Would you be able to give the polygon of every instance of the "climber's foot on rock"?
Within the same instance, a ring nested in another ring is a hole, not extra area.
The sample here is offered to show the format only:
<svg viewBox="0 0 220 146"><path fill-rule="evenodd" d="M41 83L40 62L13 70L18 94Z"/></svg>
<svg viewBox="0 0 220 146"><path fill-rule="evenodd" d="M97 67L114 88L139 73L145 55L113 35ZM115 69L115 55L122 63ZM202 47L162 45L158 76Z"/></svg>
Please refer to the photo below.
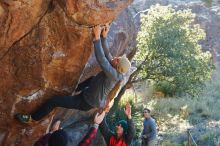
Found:
<svg viewBox="0 0 220 146"><path fill-rule="evenodd" d="M20 122L25 124L29 124L33 122L32 121L31 115L18 113L18 114L15 115L15 119Z"/></svg>

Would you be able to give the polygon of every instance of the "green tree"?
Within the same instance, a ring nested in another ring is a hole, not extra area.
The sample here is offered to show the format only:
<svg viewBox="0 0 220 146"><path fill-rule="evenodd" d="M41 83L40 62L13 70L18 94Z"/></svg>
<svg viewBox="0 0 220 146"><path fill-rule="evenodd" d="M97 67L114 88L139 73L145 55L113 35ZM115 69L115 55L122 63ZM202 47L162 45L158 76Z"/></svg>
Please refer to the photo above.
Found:
<svg viewBox="0 0 220 146"><path fill-rule="evenodd" d="M167 89L172 89L167 93L172 95L178 93L186 93L193 94L197 93L199 88L203 87L205 81L211 77L214 66L212 62L210 52L202 52L201 47L199 41L205 39L205 33L203 29L201 29L199 25L194 23L195 15L189 10L182 10L178 11L174 10L171 6L164 6L156 5L151 7L146 15L141 15L141 28L138 34L137 39L137 44L138 50L134 58L134 61L136 64L137 69L132 73L127 82L122 88L119 93L117 98L115 98L115 102L112 109L112 113L116 110L119 102L126 89L132 87L132 84L149 79L152 79L157 82L159 86L163 88L163 85Z"/></svg>
<svg viewBox="0 0 220 146"><path fill-rule="evenodd" d="M109 123L114 123L114 120L122 118L122 112L119 102L126 89L131 87L133 83L135 83L149 79L152 79L157 82L161 89L159 90L169 90L168 94L185 93L195 94L198 89L203 86L205 81L211 77L214 67L212 63L210 52L202 52L201 44L199 46L199 41L205 38L205 32L201 29L199 25L194 23L195 15L189 10L176 11L169 6L165 6L155 5L150 8L147 15L141 15L141 28L137 37L137 46L138 50L134 58L137 69L132 73L127 82L120 91L108 116L108 121L112 121ZM142 107L135 107L138 109L134 110L134 118L140 119L140 115L136 117L135 113L140 113Z"/></svg>
<svg viewBox="0 0 220 146"><path fill-rule="evenodd" d="M155 5L150 8L147 15L141 15L141 29L138 34L137 39L138 43L137 46L139 50L135 56L135 60L137 64L140 68L138 74L132 79L132 83L138 81L145 79L153 79L157 81L167 81L165 82L170 83L166 85L172 86L173 93L189 92L187 93L195 93L196 90L203 85L204 81L210 78L213 70L213 66L211 58L211 54L208 52L202 52L201 46L199 43L199 41L205 38L205 32L201 29L199 25L194 23L195 15L189 10L184 10L176 11L170 6L165 6Z"/></svg>

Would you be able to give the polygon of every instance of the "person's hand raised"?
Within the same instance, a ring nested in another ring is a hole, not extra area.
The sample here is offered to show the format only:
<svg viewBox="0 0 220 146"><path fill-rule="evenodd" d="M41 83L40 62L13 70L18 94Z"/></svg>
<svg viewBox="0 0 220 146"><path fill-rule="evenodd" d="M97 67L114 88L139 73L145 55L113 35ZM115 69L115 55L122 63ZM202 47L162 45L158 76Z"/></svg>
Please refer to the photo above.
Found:
<svg viewBox="0 0 220 146"><path fill-rule="evenodd" d="M127 103L124 110L125 114L128 118L129 119L131 119L131 105L128 103Z"/></svg>
<svg viewBox="0 0 220 146"><path fill-rule="evenodd" d="M103 120L105 116L105 111L101 112L103 113L98 113L96 114L94 119L94 123L99 125Z"/></svg>
<svg viewBox="0 0 220 146"><path fill-rule="evenodd" d="M60 129L61 120L56 120L53 124L50 131L52 133Z"/></svg>

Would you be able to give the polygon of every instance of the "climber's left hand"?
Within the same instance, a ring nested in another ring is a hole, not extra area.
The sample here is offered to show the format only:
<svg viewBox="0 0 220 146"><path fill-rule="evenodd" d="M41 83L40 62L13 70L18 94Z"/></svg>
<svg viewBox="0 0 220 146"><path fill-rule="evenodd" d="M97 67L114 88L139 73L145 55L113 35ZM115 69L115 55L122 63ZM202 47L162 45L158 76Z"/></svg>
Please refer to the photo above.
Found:
<svg viewBox="0 0 220 146"><path fill-rule="evenodd" d="M93 31L95 40L99 40L100 39L101 29L100 25L96 25L98 26L93 27Z"/></svg>

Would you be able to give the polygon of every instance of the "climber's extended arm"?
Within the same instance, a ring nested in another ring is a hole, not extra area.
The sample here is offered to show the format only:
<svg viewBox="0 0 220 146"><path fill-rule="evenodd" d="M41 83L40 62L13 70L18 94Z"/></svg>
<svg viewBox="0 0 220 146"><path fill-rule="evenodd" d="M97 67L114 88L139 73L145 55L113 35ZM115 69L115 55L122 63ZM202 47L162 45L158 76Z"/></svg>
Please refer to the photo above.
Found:
<svg viewBox="0 0 220 146"><path fill-rule="evenodd" d="M105 55L109 62L110 62L113 58L109 50L109 47L107 41L107 36L110 28L109 24L106 24L104 28L102 30L102 35L101 39L102 45Z"/></svg>

